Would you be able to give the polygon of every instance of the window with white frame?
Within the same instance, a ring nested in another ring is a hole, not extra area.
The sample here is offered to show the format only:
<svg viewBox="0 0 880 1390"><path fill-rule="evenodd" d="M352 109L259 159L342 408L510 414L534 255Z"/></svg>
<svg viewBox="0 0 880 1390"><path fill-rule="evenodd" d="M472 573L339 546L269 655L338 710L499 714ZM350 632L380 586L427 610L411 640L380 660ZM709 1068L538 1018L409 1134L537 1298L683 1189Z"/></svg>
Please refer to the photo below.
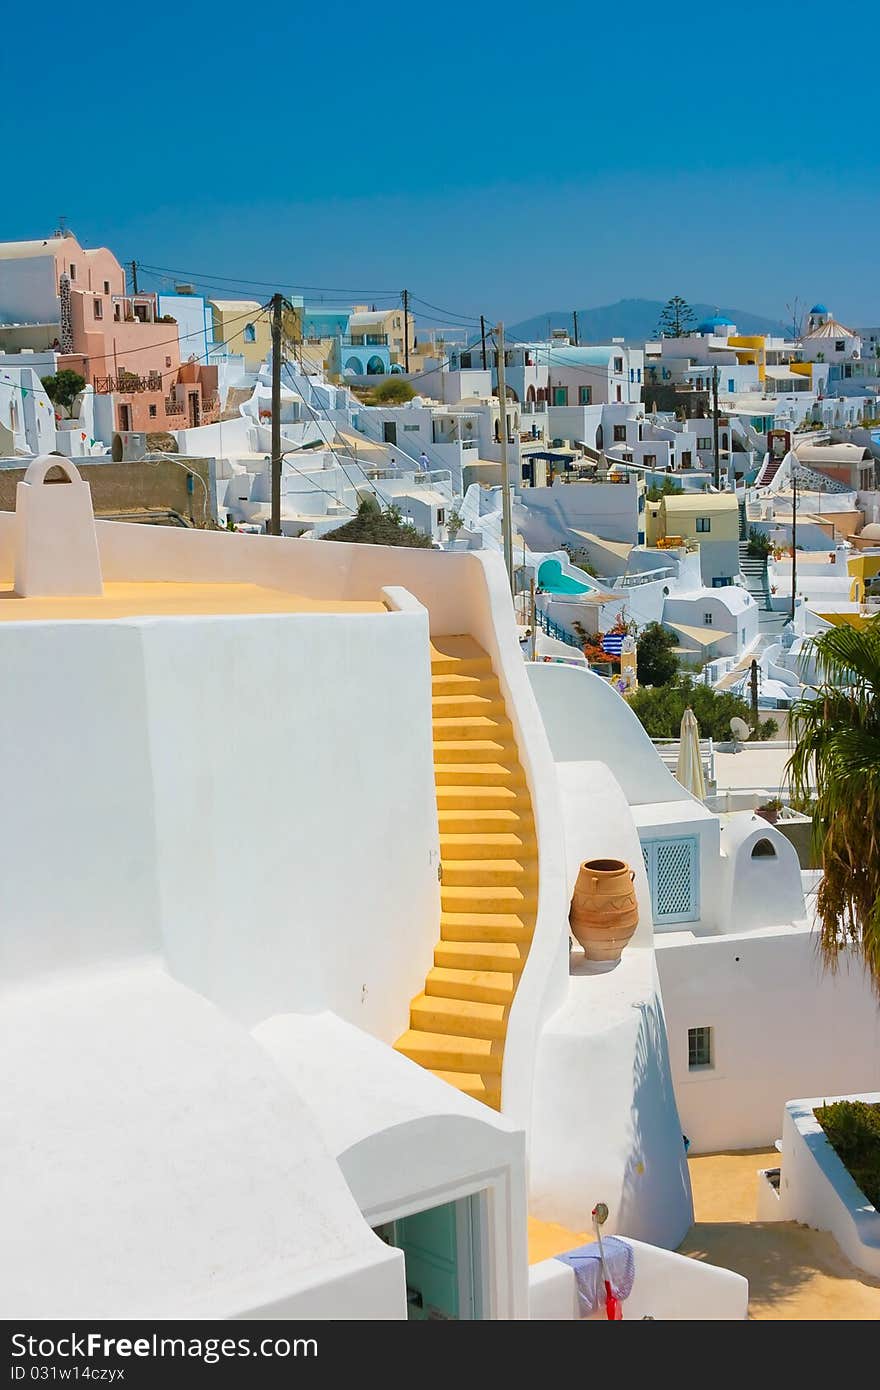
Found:
<svg viewBox="0 0 880 1390"><path fill-rule="evenodd" d="M713 613L706 611L708 612L704 612L704 618L703 616L704 625L713 625Z"/></svg>
<svg viewBox="0 0 880 1390"><path fill-rule="evenodd" d="M623 424L615 424L613 427L613 438L614 442L626 442L626 426Z"/></svg>
<svg viewBox="0 0 880 1390"><path fill-rule="evenodd" d="M579 405L590 405L592 402L592 388L589 386L579 386Z"/></svg>
<svg viewBox="0 0 880 1390"><path fill-rule="evenodd" d="M697 448L702 451L709 450L712 446L712 442L710 437L698 437L697 442Z"/></svg>
<svg viewBox="0 0 880 1390"><path fill-rule="evenodd" d="M624 367L624 362L622 357L615 357L613 361L613 371L617 374L622 374Z"/></svg>
<svg viewBox="0 0 880 1390"><path fill-rule="evenodd" d="M711 518L707 517L696 517L696 533L709 533L711 530Z"/></svg>
<svg viewBox="0 0 880 1390"><path fill-rule="evenodd" d="M700 1026L688 1029L688 1067L690 1071L711 1069L713 1065L713 1029L709 1026Z"/></svg>

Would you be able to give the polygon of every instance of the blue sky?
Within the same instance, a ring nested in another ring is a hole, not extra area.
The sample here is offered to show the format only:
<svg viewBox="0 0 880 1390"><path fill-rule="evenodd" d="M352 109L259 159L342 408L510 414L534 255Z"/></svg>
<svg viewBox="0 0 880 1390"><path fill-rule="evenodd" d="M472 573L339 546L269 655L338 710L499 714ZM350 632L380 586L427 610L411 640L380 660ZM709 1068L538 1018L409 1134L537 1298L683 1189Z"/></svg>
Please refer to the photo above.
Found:
<svg viewBox="0 0 880 1390"><path fill-rule="evenodd" d="M457 316L478 314L515 320L546 309L603 304L624 297L684 296L784 318L788 300L826 301L845 322L880 323L880 284L876 255L880 210L875 90L868 56L880 36L877 4L856 0L840 25L828 3L710 7L573 3L446 6L261 4L184 7L155 0L130 24L109 11L103 33L79 12L55 10L50 19L20 6L6 19L2 114L7 146L20 144L0 229L3 240L44 235L62 213L85 245L108 244L119 257L209 276L329 287L379 301L403 285Z"/></svg>

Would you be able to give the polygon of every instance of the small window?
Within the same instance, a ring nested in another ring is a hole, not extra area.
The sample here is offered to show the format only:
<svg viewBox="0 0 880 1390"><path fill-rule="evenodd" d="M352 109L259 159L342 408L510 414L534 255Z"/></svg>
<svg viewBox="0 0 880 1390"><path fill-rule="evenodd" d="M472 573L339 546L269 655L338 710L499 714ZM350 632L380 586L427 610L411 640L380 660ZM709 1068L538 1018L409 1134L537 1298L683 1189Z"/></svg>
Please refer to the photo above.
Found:
<svg viewBox="0 0 880 1390"><path fill-rule="evenodd" d="M624 369L623 357L615 357L613 361L613 371L617 374L622 374Z"/></svg>
<svg viewBox="0 0 880 1390"><path fill-rule="evenodd" d="M69 277L71 281L76 280L76 268L75 264L71 263L69 270Z"/></svg>
<svg viewBox="0 0 880 1390"><path fill-rule="evenodd" d="M696 517L696 533L709 533L711 530L711 519L708 517Z"/></svg>
<svg viewBox="0 0 880 1390"><path fill-rule="evenodd" d="M735 392L735 380L732 378L728 378L728 391L731 393Z"/></svg>
<svg viewBox="0 0 880 1390"><path fill-rule="evenodd" d="M157 406L154 404L149 404L149 414L150 418L157 418Z"/></svg>
<svg viewBox="0 0 880 1390"><path fill-rule="evenodd" d="M615 424L613 427L613 438L614 442L626 442L626 426L622 424Z"/></svg>
<svg viewBox="0 0 880 1390"><path fill-rule="evenodd" d="M579 405L590 405L592 402L592 388L589 386L581 386L579 389Z"/></svg>
<svg viewBox="0 0 880 1390"><path fill-rule="evenodd" d="M170 356L166 356L165 361L166 368L171 368L172 360Z"/></svg>
<svg viewBox="0 0 880 1390"><path fill-rule="evenodd" d="M470 353L462 353L460 359L460 364L462 369L470 369L472 365L472 358Z"/></svg>
<svg viewBox="0 0 880 1390"><path fill-rule="evenodd" d="M437 523L440 527L445 524L445 510L442 508L438 508L437 515Z"/></svg>
<svg viewBox="0 0 880 1390"><path fill-rule="evenodd" d="M553 387L553 406L568 406L568 387Z"/></svg>
<svg viewBox="0 0 880 1390"><path fill-rule="evenodd" d="M688 1029L688 1067L690 1071L709 1069L713 1066L712 1029L709 1025Z"/></svg>
<svg viewBox="0 0 880 1390"><path fill-rule="evenodd" d="M644 466L649 467L656 466L657 458L656 454L644 454L642 461Z"/></svg>
<svg viewBox="0 0 880 1390"><path fill-rule="evenodd" d="M103 301L99 298L95 298L93 302L94 320L103 320Z"/></svg>
<svg viewBox="0 0 880 1390"><path fill-rule="evenodd" d="M255 343L256 339L255 325L252 322L245 325L243 336L244 343Z"/></svg>
<svg viewBox="0 0 880 1390"><path fill-rule="evenodd" d="M692 453L689 451L683 451L681 457L681 466L684 468L690 468L692 463Z"/></svg>
<svg viewBox="0 0 880 1390"><path fill-rule="evenodd" d="M698 437L697 442L697 448L701 451L706 451L712 448L712 443L711 437Z"/></svg>
<svg viewBox="0 0 880 1390"><path fill-rule="evenodd" d="M105 280L103 283L104 294L109 295L111 287L109 281Z"/></svg>
<svg viewBox="0 0 880 1390"><path fill-rule="evenodd" d="M839 353L845 351L845 344L844 340L835 340L835 351Z"/></svg>
<svg viewBox="0 0 880 1390"><path fill-rule="evenodd" d="M704 616L703 620L705 625L713 625L714 620L712 612L704 612Z"/></svg>
<svg viewBox="0 0 880 1390"><path fill-rule="evenodd" d="M751 853L751 858L776 858L776 852L774 847L770 840L763 838L756 842Z"/></svg>

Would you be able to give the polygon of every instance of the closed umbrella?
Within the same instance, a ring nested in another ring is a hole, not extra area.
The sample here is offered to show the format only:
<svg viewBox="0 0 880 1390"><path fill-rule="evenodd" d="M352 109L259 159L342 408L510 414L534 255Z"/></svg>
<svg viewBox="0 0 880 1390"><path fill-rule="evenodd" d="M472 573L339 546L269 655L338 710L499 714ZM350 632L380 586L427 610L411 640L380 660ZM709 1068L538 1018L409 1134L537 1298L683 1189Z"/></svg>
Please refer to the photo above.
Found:
<svg viewBox="0 0 880 1390"><path fill-rule="evenodd" d="M700 747L699 728L692 709L689 705L684 712L680 729L680 744L676 770L676 779L700 801L705 799L706 791Z"/></svg>

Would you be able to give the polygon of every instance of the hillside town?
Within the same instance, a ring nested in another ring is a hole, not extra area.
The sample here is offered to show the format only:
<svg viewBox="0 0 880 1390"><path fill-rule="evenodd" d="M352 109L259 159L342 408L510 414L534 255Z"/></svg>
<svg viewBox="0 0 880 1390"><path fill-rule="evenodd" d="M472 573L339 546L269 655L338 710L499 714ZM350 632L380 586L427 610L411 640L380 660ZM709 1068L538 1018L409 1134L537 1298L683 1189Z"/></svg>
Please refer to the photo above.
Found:
<svg viewBox="0 0 880 1390"><path fill-rule="evenodd" d="M647 336L590 341L583 308L564 325L438 310L411 288L357 300L260 284L260 266L241 265L241 279L157 266L34 224L30 240L0 242L0 633L4 676L3 1013L8 1113L17 1119L2 1159L9 1319L393 1320L832 1319L880 1317L880 849L875 841L880 807L880 325L842 323L821 297L762 333L721 306L704 316L670 292ZM873 1135L854 1168L843 1150L857 1123Z"/></svg>

